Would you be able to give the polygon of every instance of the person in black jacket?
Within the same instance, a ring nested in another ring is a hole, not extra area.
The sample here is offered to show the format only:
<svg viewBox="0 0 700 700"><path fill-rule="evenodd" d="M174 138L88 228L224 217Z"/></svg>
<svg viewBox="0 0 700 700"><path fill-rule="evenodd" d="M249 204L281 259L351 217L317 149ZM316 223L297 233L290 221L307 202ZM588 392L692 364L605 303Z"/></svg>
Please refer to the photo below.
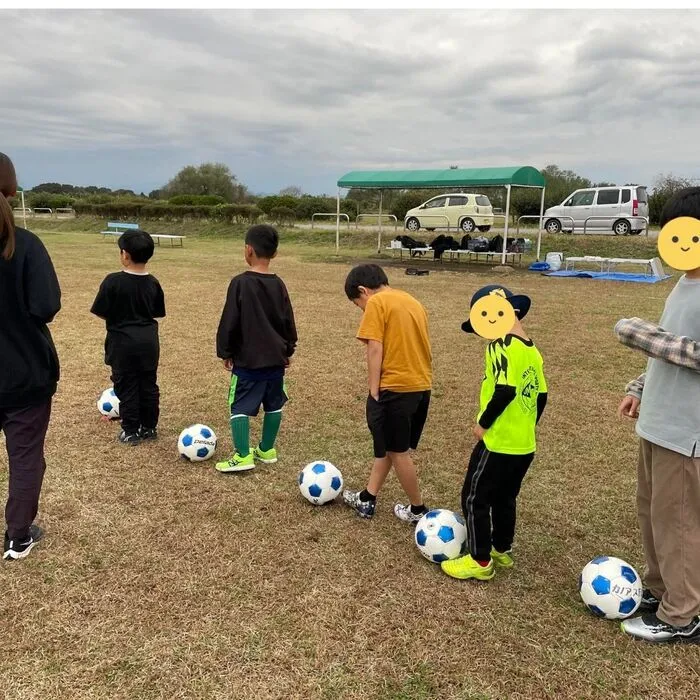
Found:
<svg viewBox="0 0 700 700"><path fill-rule="evenodd" d="M268 464L277 462L275 443L281 422L282 409L288 399L284 380L285 370L289 365L297 343L297 334L292 306L285 285L281 279L269 270L271 260L276 256L279 240L277 230L268 225L255 225L247 232L245 240L245 259L251 269L233 278L230 283L217 334L217 356L224 361L224 367L232 373L229 393L230 425L235 452L230 459L216 464L214 468L223 473L249 470L255 468L255 460ZM251 452L249 433L250 417L257 416L262 404L265 413L260 444Z"/></svg>
<svg viewBox="0 0 700 700"><path fill-rule="evenodd" d="M56 391L59 374L59 361L47 324L51 322L61 307L61 292L52 262L42 242L32 233L15 225L8 198L16 194L17 182L13 164L7 156L0 152L0 430L4 431L9 462L9 493L5 514L7 527L4 539L3 559L14 560L26 557L44 533L35 522L46 464L44 456L44 442L50 418L52 398Z"/></svg>
<svg viewBox="0 0 700 700"><path fill-rule="evenodd" d="M90 311L106 321L105 363L111 366L115 393L120 402L120 414L122 426L118 439L122 444L134 446L145 440L156 440L160 397L157 378L160 350L157 318L165 317L164 293L158 280L146 271L146 265L154 253L154 241L148 233L140 230L131 230L122 234L118 240L123 271L109 274L102 283Z"/></svg>

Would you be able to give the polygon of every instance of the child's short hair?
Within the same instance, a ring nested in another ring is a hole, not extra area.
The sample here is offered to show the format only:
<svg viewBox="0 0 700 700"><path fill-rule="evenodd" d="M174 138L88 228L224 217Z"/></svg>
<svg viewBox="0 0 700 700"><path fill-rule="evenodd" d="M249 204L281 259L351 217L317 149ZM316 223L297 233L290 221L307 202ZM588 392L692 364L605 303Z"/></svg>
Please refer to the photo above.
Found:
<svg viewBox="0 0 700 700"><path fill-rule="evenodd" d="M388 279L386 274L382 268L375 264L362 264L353 268L348 275L345 282L345 292L349 299L352 300L359 298L361 294L359 288L361 286L374 290L384 285L388 285Z"/></svg>
<svg viewBox="0 0 700 700"><path fill-rule="evenodd" d="M139 229L134 229L123 233L118 240L118 244L120 249L128 253L133 262L139 264L146 264L154 254L154 242L149 233Z"/></svg>
<svg viewBox="0 0 700 700"><path fill-rule="evenodd" d="M266 224L256 224L247 231L245 238L245 243L251 246L258 257L266 259L272 259L277 251L279 243L279 235L277 231L273 226Z"/></svg>
<svg viewBox="0 0 700 700"><path fill-rule="evenodd" d="M688 217L695 218L700 220L700 187L690 187L676 192L666 203L663 208L660 218L660 225L662 228L671 220L682 217Z"/></svg>

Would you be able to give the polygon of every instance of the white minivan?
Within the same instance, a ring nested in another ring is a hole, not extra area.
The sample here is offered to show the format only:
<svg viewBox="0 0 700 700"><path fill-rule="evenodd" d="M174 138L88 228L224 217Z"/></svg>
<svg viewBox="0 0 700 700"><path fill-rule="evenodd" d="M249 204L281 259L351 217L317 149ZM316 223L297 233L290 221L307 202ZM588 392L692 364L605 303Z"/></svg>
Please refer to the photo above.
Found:
<svg viewBox="0 0 700 700"><path fill-rule="evenodd" d="M573 193L560 205L548 208L545 212L545 230L551 233L558 233L563 230L569 232L583 229L585 224L585 231L611 231L616 235L639 234L647 225L649 212L646 186L626 185L610 187L595 187L577 190Z"/></svg>

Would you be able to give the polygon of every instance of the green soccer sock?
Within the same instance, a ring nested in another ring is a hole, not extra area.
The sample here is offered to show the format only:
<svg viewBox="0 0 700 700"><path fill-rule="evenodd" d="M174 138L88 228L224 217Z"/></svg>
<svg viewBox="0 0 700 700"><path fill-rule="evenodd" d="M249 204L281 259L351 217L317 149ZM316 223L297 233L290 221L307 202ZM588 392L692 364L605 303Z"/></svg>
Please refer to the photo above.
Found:
<svg viewBox="0 0 700 700"><path fill-rule="evenodd" d="M246 457L250 453L249 440L250 429L249 424L250 420L248 416L238 415L231 418L230 422L232 438L236 451L240 457Z"/></svg>
<svg viewBox="0 0 700 700"><path fill-rule="evenodd" d="M263 421L262 432L262 436L260 444L260 450L267 451L273 448L279 431L282 418L282 411L277 411L275 412L265 413Z"/></svg>

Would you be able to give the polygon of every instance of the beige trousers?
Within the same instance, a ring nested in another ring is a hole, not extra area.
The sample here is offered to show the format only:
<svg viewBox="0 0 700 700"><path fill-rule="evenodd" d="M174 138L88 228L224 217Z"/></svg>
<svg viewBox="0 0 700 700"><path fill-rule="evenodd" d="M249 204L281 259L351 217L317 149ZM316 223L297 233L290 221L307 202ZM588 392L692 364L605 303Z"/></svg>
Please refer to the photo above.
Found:
<svg viewBox="0 0 700 700"><path fill-rule="evenodd" d="M700 458L691 458L641 439L638 469L637 509L646 561L645 583L647 587L661 602L657 615L663 621L676 626L686 626L700 611Z"/></svg>

